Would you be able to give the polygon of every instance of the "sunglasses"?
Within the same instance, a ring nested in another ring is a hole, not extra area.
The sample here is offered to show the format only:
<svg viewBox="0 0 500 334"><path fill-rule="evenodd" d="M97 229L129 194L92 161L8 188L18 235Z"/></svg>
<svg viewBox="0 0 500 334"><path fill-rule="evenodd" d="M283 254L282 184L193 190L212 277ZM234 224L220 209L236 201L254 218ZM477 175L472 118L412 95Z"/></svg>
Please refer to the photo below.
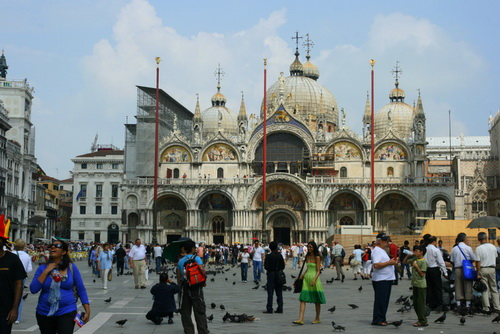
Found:
<svg viewBox="0 0 500 334"><path fill-rule="evenodd" d="M62 249L63 247L63 245L59 243L55 244L51 244L47 247L50 248L54 247L57 248Z"/></svg>

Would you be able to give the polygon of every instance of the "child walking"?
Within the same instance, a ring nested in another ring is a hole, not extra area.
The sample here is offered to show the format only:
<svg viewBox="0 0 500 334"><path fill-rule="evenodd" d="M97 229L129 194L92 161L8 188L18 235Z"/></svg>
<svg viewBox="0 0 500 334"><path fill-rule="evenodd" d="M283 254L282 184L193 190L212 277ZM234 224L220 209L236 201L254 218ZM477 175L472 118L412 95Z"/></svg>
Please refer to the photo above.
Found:
<svg viewBox="0 0 500 334"><path fill-rule="evenodd" d="M403 263L406 264L410 264L412 269L411 284L413 288L413 305L418 318L417 322L412 325L415 327L421 327L428 326L426 315L426 290L427 288L425 276L427 269L427 263L424 257L426 250L425 246L421 245L413 247L414 252L414 256L406 256Z"/></svg>

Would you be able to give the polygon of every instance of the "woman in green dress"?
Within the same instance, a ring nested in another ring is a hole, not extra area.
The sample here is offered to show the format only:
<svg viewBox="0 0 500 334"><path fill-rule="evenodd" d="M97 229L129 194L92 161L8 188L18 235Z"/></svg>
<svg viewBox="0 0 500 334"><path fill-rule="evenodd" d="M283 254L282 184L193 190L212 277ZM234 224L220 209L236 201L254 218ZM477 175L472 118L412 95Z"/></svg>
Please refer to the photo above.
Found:
<svg viewBox="0 0 500 334"><path fill-rule="evenodd" d="M304 316L306 305L306 303L315 303L316 316L312 324L320 324L320 316L321 304L326 304L326 300L321 282L319 278L321 270L321 259L318 247L314 241L310 241L307 246L307 253L305 261L307 268L304 274L301 275L300 279L303 279L303 285L301 293L299 297L300 304L299 319L292 322L295 324L302 325L304 324Z"/></svg>

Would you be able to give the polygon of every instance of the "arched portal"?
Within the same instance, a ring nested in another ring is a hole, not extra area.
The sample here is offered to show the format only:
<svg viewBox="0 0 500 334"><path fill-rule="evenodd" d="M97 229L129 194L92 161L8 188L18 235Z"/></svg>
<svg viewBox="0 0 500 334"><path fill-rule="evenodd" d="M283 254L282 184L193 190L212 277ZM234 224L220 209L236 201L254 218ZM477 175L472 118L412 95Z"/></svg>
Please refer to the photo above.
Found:
<svg viewBox="0 0 500 334"><path fill-rule="evenodd" d="M119 226L116 224L112 224L108 226L108 238L107 242L109 243L113 243L115 244L119 242Z"/></svg>
<svg viewBox="0 0 500 334"><path fill-rule="evenodd" d="M365 217L364 213L365 209L363 203L356 194L344 192L336 195L332 198L328 209L332 218L331 224L335 226L348 225L365 225Z"/></svg>
<svg viewBox="0 0 500 334"><path fill-rule="evenodd" d="M291 240L294 223L294 219L292 215L284 211L280 211L275 213L271 216L269 220L269 224L271 228L271 241L273 240L279 243L286 245L291 245Z"/></svg>
<svg viewBox="0 0 500 334"><path fill-rule="evenodd" d="M297 136L293 134L284 132L274 133L268 136L267 137L267 173L282 172L296 174L294 173L303 174L302 162L304 154L307 150L307 147L303 141ZM254 171L255 175L262 175L263 168L262 164L263 152L263 145L261 141L255 152Z"/></svg>
<svg viewBox="0 0 500 334"><path fill-rule="evenodd" d="M414 206L410 200L402 194L395 193L391 193L383 196L376 204L375 209L377 213L378 228L392 234L403 234L408 232L408 228L411 227L415 220L415 210Z"/></svg>
<svg viewBox="0 0 500 334"><path fill-rule="evenodd" d="M232 215L233 205L230 199L225 194L219 193L209 193L200 202L199 206L201 221L203 224L202 228L209 234L207 240L211 240L216 244L232 243L231 236Z"/></svg>
<svg viewBox="0 0 500 334"><path fill-rule="evenodd" d="M163 234L167 243L177 240L183 234L186 224L187 217L186 206L183 200L176 196L170 195L159 197L157 206L158 220L163 228Z"/></svg>

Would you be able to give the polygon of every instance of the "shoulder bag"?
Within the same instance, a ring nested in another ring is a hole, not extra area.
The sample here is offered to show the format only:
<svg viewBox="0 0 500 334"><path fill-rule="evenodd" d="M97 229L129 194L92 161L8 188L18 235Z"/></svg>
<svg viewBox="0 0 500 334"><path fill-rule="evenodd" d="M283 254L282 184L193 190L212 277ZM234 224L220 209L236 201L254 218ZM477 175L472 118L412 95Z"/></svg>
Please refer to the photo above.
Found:
<svg viewBox="0 0 500 334"><path fill-rule="evenodd" d="M474 281L478 280L477 279L477 271L470 260L466 257L464 253L461 249L459 245L457 245L457 246L461 252L464 258L462 262L463 274L465 280Z"/></svg>
<svg viewBox="0 0 500 334"><path fill-rule="evenodd" d="M300 271L298 277L293 284L294 288L293 294L294 293L300 293L302 290L303 283L303 279L301 279L301 275L302 271L303 270L306 263L306 259L304 259L304 261Z"/></svg>

